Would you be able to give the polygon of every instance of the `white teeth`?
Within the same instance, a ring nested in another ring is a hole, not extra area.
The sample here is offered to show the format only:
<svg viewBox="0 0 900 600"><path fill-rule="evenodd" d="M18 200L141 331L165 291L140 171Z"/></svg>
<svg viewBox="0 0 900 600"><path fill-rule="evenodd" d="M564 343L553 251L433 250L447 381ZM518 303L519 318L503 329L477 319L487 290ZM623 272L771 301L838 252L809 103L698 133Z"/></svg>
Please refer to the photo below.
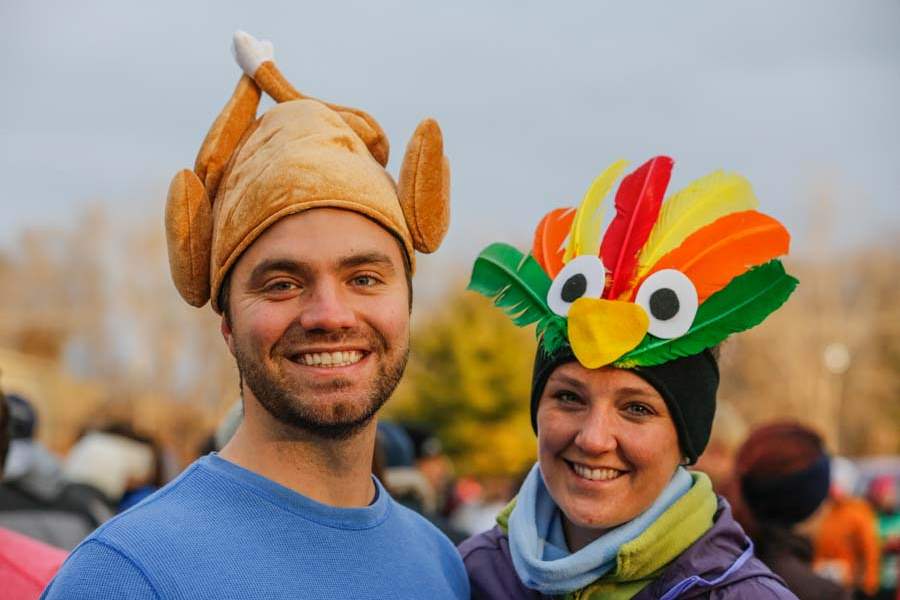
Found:
<svg viewBox="0 0 900 600"><path fill-rule="evenodd" d="M614 479L620 476L622 472L615 469L602 468L596 469L592 469L576 463L572 463L574 469L577 474L585 479L605 481Z"/></svg>
<svg viewBox="0 0 900 600"><path fill-rule="evenodd" d="M357 362L362 359L363 355L361 351L338 351L327 353L309 353L300 355L298 362L308 366L339 367L348 366Z"/></svg>

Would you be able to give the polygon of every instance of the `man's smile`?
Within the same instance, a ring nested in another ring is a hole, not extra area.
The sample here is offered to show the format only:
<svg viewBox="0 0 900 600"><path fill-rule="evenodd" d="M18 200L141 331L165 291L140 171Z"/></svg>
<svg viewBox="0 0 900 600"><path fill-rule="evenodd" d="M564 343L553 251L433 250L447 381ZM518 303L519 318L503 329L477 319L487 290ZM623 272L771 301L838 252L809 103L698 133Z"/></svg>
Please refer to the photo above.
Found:
<svg viewBox="0 0 900 600"><path fill-rule="evenodd" d="M367 356L368 352L353 349L355 350L342 350L298 353L291 356L290 360L301 365L328 368L346 367L357 363Z"/></svg>

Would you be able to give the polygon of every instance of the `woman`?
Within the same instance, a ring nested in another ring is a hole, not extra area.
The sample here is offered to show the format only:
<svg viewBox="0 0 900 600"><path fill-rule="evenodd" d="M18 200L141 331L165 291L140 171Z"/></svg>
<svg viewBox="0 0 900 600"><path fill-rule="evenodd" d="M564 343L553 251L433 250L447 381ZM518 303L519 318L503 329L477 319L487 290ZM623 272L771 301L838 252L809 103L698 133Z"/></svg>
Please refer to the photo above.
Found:
<svg viewBox="0 0 900 600"><path fill-rule="evenodd" d="M490 245L477 259L469 288L493 298L520 326L536 322L539 342L533 373L531 414L538 441L538 459L512 504L498 517L498 526L466 541L460 547L471 581L474 598L693 598L796 598L753 554L753 545L733 519L728 504L715 496L707 476L683 468L695 462L709 440L719 376L714 347L728 335L756 325L786 300L796 284L775 258L786 253L790 237L778 222L755 211L756 201L745 179L717 172L700 180L662 204L673 161L657 156L623 179L615 198L616 214L600 242L600 205L625 165L617 162L594 181L578 209L554 209L539 223L530 257L505 244Z"/></svg>
<svg viewBox="0 0 900 600"><path fill-rule="evenodd" d="M827 497L829 488L829 459L820 436L809 428L793 423L773 423L759 428L750 435L738 451L736 458L736 467L740 492L737 503L742 509L738 517L754 541L758 557L785 581L801 600L850 600L850 592L833 582L817 575L812 569L813 549L812 542L798 531L802 523L811 517Z"/></svg>

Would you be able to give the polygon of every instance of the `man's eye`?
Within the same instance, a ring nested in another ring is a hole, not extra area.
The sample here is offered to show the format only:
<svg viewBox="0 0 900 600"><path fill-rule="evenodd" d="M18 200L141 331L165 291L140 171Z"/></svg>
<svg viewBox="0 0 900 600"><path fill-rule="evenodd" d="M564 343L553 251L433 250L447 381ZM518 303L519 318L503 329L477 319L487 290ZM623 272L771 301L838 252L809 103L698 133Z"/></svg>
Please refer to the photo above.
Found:
<svg viewBox="0 0 900 600"><path fill-rule="evenodd" d="M273 292L284 292L294 290L297 286L293 282L287 281L277 281L270 284L266 287L266 291Z"/></svg>
<svg viewBox="0 0 900 600"><path fill-rule="evenodd" d="M377 280L373 277L368 275L361 275L353 278L352 283L357 286L364 287L370 287L376 284Z"/></svg>

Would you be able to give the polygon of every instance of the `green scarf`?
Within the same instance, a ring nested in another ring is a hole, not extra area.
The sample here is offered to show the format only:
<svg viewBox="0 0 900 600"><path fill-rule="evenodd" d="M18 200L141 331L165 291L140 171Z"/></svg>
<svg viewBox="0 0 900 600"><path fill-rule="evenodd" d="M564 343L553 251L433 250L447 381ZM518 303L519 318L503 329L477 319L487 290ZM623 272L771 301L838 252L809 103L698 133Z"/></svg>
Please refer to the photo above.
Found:
<svg viewBox="0 0 900 600"><path fill-rule="evenodd" d="M717 499L708 476L701 472L692 472L693 486L637 538L621 546L617 556L617 565L614 570L586 587L567 594L564 600L629 600L656 578L664 568L711 528L717 505ZM508 519L515 505L515 499L497 516L497 521L504 533L508 533Z"/></svg>

